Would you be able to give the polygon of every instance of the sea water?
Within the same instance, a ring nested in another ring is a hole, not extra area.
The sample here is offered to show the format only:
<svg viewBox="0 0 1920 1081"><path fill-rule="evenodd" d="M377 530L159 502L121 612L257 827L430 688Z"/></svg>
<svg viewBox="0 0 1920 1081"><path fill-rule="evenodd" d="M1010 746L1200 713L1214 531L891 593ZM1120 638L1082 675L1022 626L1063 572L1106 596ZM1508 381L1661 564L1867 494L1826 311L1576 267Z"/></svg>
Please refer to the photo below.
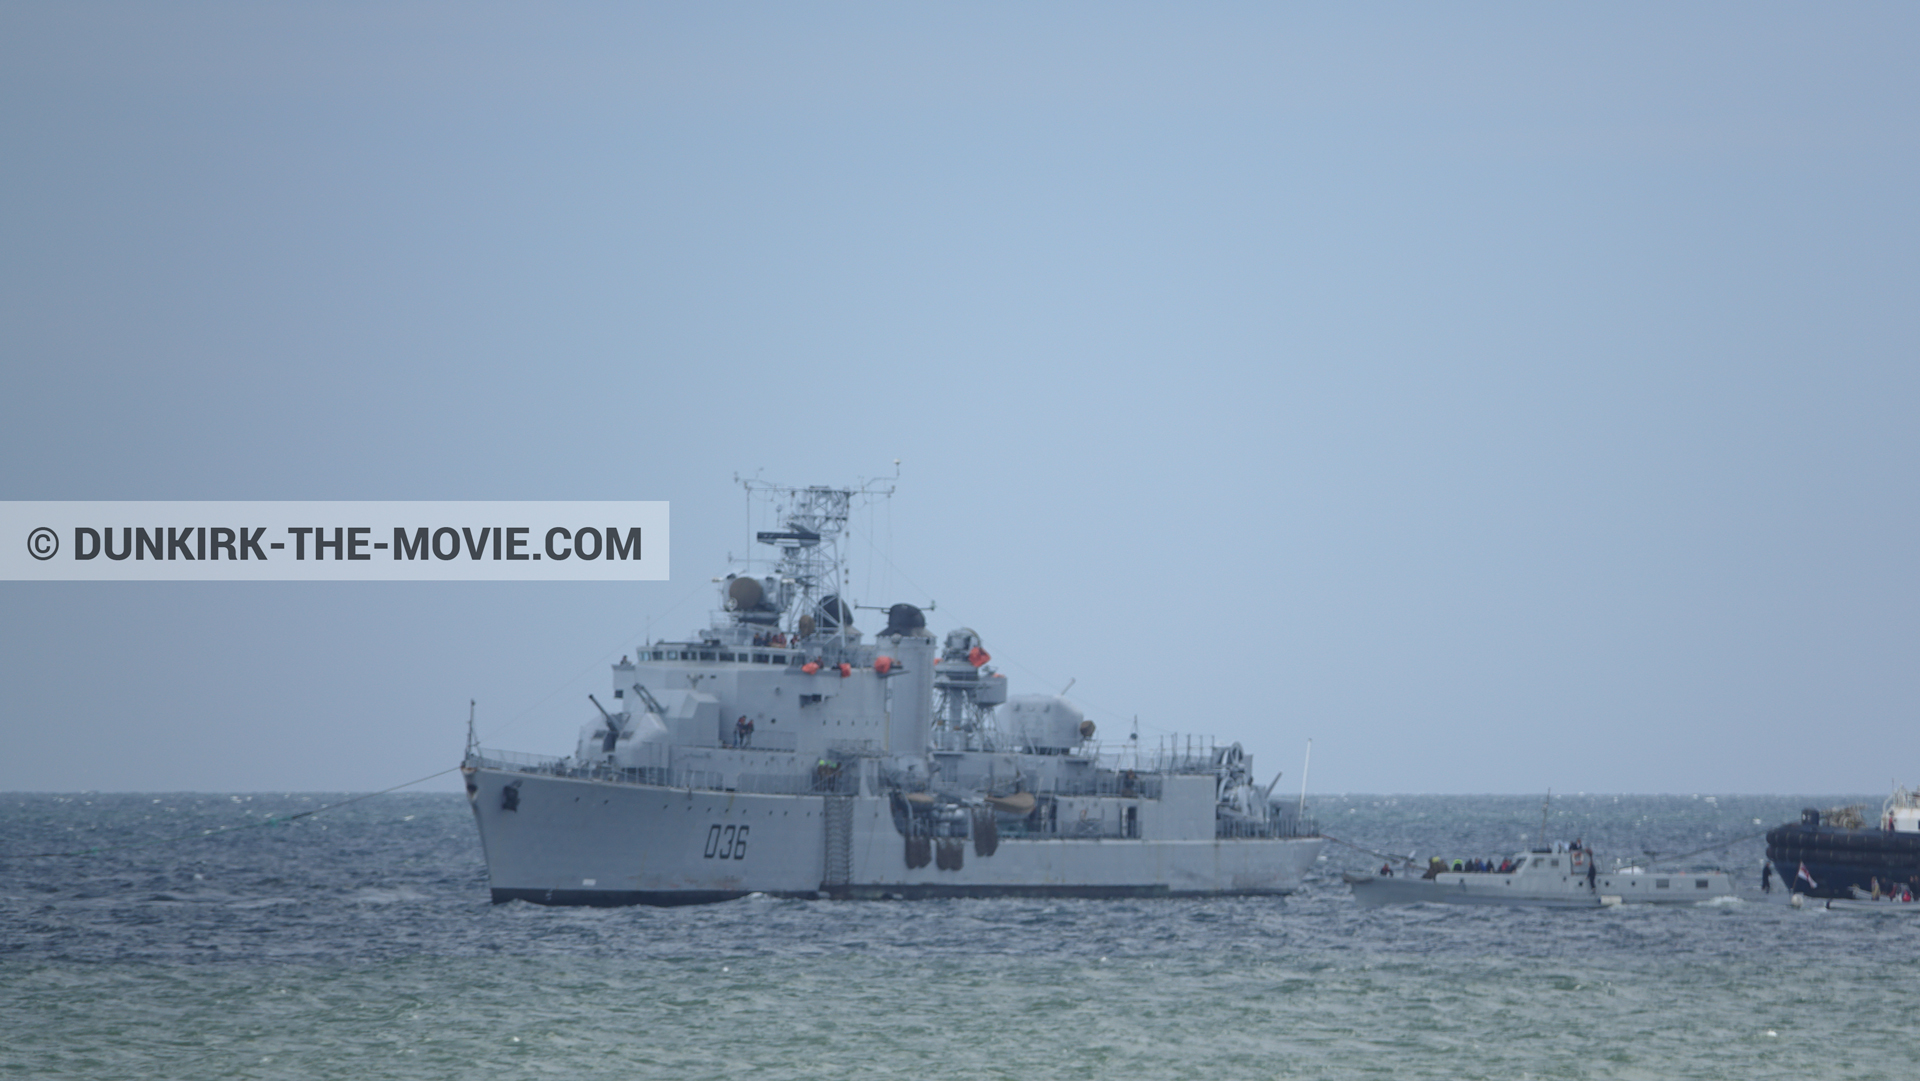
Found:
<svg viewBox="0 0 1920 1081"><path fill-rule="evenodd" d="M1309 805L1325 833L1371 852L1497 858L1540 841L1584 840L1606 864L1652 851L1737 873L1741 897L1706 905L1574 911L1437 906L1360 909L1339 874L1378 867L1379 857L1332 843L1302 892L1286 899L840 902L762 898L683 908L565 909L489 903L478 839L462 795L385 794L289 821L347 797L319 795L0 795L0 1077L833 1078L1710 1078L1911 1077L1920 1039L1920 918L1791 908L1758 890L1764 830L1811 806L1880 802L1873 797L1556 796L1545 816L1538 797L1316 796Z"/></svg>

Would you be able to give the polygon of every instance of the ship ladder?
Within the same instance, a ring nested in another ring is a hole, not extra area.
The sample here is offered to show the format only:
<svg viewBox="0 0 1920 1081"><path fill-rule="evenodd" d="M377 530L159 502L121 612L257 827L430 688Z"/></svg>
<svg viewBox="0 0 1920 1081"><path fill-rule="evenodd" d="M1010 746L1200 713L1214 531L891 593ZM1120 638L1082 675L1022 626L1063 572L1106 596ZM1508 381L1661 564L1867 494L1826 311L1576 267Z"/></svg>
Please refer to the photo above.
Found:
<svg viewBox="0 0 1920 1081"><path fill-rule="evenodd" d="M830 795L824 798L824 841L825 845L822 889L831 894L841 892L851 881L851 840L854 796Z"/></svg>

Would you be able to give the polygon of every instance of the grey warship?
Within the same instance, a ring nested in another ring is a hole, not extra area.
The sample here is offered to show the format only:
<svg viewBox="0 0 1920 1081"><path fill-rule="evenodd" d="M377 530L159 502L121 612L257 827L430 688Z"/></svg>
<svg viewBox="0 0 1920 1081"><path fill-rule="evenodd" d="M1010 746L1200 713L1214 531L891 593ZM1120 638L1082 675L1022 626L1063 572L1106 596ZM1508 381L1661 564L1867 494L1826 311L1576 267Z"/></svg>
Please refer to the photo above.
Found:
<svg viewBox="0 0 1920 1081"><path fill-rule="evenodd" d="M1240 746L1191 737L1104 753L1093 721L1064 696L1010 694L977 632L961 626L936 639L916 605L893 604L879 633L869 638L855 628L840 548L853 501L873 488L785 487L747 480L748 495L773 511L775 527L755 535L775 556L742 564L717 580L720 606L709 626L684 640L650 642L612 668L608 701L597 697L572 755L547 757L480 748L470 735L462 768L495 902L601 906L716 902L751 895L845 899L1005 896L1140 897L1287 893L1297 889L1325 843L1308 819L1271 801Z"/></svg>

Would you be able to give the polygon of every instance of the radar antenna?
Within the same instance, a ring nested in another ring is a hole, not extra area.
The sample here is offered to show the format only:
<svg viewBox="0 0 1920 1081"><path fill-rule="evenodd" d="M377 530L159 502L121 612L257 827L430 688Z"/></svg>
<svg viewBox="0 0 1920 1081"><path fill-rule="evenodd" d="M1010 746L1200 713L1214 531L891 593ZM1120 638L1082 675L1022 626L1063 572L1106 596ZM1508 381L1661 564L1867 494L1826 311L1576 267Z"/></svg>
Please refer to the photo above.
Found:
<svg viewBox="0 0 1920 1081"><path fill-rule="evenodd" d="M870 502L890 498L895 490L896 477L863 481L853 487L787 486L753 477L736 477L748 496L750 522L756 503L771 512L774 528L756 530L753 541L778 549L779 555L774 561L747 559L748 565L771 563L774 574L792 589L782 621L790 632L803 635L809 626L817 631L838 631L843 638L851 628L853 606L842 596L847 586L846 559L842 547L853 502L857 496Z"/></svg>

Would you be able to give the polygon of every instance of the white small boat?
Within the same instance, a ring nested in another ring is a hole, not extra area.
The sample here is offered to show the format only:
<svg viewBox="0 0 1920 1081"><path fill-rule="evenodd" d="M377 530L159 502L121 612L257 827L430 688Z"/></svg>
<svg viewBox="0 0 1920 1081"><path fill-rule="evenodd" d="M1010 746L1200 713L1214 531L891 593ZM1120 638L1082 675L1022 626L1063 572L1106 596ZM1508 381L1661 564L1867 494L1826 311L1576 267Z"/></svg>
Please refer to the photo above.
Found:
<svg viewBox="0 0 1920 1081"><path fill-rule="evenodd" d="M1902 916L1920 916L1920 901L1903 901L1893 897L1874 899L1855 889L1855 896L1848 898L1827 898L1811 897L1797 892L1791 895L1790 903L1793 908L1811 907L1835 911L1861 913L1878 913Z"/></svg>
<svg viewBox="0 0 1920 1081"><path fill-rule="evenodd" d="M1355 898L1364 906L1427 903L1593 908L1622 904L1690 904L1735 896L1732 878L1724 872L1666 872L1631 868L1599 869L1593 851L1538 848L1516 854L1503 871L1445 871L1436 860L1424 876L1345 875Z"/></svg>

